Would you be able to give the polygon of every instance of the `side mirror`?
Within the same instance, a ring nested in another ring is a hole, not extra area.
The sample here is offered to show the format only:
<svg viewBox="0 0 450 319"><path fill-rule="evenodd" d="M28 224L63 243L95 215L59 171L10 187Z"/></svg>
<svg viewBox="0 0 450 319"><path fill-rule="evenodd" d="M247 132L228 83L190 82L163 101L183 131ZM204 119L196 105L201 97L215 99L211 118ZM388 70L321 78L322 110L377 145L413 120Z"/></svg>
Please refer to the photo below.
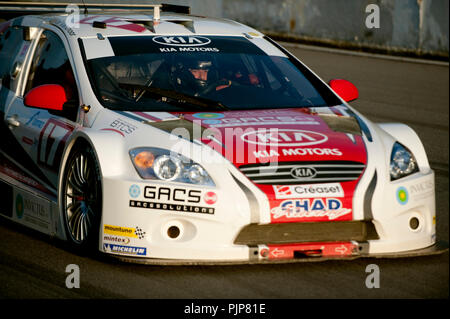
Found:
<svg viewBox="0 0 450 319"><path fill-rule="evenodd" d="M42 108L42 109L59 111L63 111L63 106L67 101L66 93L64 89L61 85L53 84L45 84L32 89L27 93L25 97L24 104L29 107Z"/></svg>
<svg viewBox="0 0 450 319"><path fill-rule="evenodd" d="M349 102L357 99L359 96L358 90L355 85L354 85L350 82L346 80L340 79L332 79L334 80L330 80L329 84L333 91L341 97L344 101Z"/></svg>

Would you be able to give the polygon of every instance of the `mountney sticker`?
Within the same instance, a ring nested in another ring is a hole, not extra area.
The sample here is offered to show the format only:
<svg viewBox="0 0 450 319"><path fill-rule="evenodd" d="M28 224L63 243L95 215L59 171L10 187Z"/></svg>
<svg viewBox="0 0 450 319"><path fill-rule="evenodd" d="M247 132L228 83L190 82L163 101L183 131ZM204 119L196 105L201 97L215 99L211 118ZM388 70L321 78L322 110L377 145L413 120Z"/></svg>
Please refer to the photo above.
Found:
<svg viewBox="0 0 450 319"><path fill-rule="evenodd" d="M129 200L129 206L135 208L141 208L157 210L161 210L177 212L193 213L208 214L215 214L215 208L207 207L196 206L181 204L171 204L152 202L145 201Z"/></svg>

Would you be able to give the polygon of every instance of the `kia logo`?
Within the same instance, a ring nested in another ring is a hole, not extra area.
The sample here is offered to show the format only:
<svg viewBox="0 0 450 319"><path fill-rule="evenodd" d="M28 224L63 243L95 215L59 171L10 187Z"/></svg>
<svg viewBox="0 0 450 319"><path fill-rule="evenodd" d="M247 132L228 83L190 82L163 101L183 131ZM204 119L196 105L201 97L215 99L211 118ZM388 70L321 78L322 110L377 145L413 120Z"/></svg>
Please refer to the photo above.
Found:
<svg viewBox="0 0 450 319"><path fill-rule="evenodd" d="M317 171L312 167L299 166L297 167L292 168L290 172L291 176L297 179L311 179L315 177L317 173Z"/></svg>
<svg viewBox="0 0 450 319"><path fill-rule="evenodd" d="M211 40L205 37L197 36L160 36L152 38L153 41L159 44L171 46L184 46L182 47L191 46L203 46L208 44L212 41Z"/></svg>
<svg viewBox="0 0 450 319"><path fill-rule="evenodd" d="M242 140L248 143L253 144L263 145L270 146L305 146L318 144L326 142L329 138L325 135L320 133L309 131L304 130L286 129L264 129L245 133L241 137Z"/></svg>

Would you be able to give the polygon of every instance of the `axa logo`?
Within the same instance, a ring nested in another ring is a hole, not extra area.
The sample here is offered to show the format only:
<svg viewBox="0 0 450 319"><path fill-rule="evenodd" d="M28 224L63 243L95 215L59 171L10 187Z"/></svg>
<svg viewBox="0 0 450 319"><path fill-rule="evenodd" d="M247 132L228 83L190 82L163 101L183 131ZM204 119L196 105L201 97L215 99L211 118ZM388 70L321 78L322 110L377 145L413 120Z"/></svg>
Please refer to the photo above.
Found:
<svg viewBox="0 0 450 319"><path fill-rule="evenodd" d="M211 40L205 37L197 36L157 36L159 37L155 37L151 40L159 44L171 46L184 46L182 47L191 46L203 46L208 44L212 41Z"/></svg>
<svg viewBox="0 0 450 319"><path fill-rule="evenodd" d="M315 177L317 173L317 171L312 167L305 167L300 166L292 168L290 172L291 176L297 179L311 179Z"/></svg>
<svg viewBox="0 0 450 319"><path fill-rule="evenodd" d="M326 142L329 138L325 135L317 132L308 131L304 130L286 129L269 129L265 130L259 130L245 133L241 137L242 140L248 143L269 146L305 146L319 144Z"/></svg>

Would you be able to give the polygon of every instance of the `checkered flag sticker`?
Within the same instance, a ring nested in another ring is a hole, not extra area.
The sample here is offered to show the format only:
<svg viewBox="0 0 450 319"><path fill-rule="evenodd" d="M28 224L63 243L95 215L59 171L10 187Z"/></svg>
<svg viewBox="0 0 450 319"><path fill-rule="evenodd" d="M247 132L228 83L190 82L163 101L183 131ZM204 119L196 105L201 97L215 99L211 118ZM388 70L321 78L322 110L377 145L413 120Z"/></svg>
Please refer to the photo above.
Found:
<svg viewBox="0 0 450 319"><path fill-rule="evenodd" d="M135 227L135 233L138 237L139 239L143 239L145 237L146 233L147 232L144 232L141 228L137 227Z"/></svg>

